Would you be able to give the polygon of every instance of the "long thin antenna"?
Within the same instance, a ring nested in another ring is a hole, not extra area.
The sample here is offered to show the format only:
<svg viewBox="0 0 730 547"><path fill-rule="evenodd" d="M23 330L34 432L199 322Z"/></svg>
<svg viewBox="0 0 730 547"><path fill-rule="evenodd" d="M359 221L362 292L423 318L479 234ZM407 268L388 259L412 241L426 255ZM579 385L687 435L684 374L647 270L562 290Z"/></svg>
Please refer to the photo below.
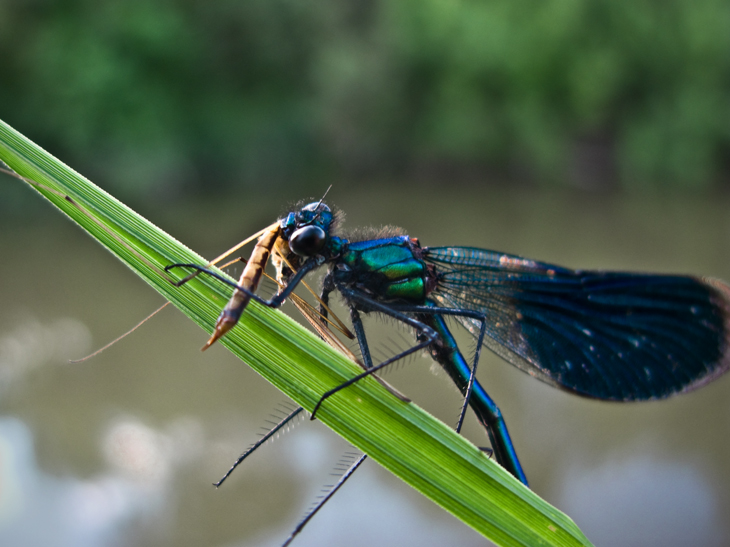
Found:
<svg viewBox="0 0 730 547"><path fill-rule="evenodd" d="M317 205L317 209L321 205L327 195L331 189L333 185L331 184L327 189L322 197L319 201Z"/></svg>

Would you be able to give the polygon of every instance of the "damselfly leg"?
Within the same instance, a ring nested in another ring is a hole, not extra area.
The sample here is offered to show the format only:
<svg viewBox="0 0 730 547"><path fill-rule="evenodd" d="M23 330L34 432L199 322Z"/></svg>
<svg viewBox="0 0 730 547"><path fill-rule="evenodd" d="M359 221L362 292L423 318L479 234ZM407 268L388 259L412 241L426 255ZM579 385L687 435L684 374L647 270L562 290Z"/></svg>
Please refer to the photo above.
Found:
<svg viewBox="0 0 730 547"><path fill-rule="evenodd" d="M470 310L437 307L433 305L422 306L386 305L354 290L341 288L342 293L356 317L353 321L353 328L362 347L367 348L363 326L356 308L382 313L414 328L419 339L418 343L323 394L312 412L312 420L324 401L341 390L417 351L428 347L438 362L447 364L446 369L463 394L462 408L455 430L460 433L468 406L472 406L479 420L487 430L497 461L525 484L527 480L517 456L503 417L498 407L476 380L476 371L486 330L486 318L483 314ZM444 315L472 319L480 324L473 364L468 366L444 320ZM476 396L472 396L476 385Z"/></svg>

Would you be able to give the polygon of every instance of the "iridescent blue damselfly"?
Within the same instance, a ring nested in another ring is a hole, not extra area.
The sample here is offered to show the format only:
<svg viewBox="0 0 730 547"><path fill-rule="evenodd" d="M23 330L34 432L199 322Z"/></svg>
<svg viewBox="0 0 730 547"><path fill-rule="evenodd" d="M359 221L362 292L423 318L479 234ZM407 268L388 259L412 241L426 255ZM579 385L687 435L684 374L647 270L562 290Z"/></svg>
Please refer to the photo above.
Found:
<svg viewBox="0 0 730 547"><path fill-rule="evenodd" d="M251 298L269 307L279 307L311 271L326 265L317 319L311 312L304 312L313 325L328 317L330 293L339 291L347 305L366 371L323 394L311 416L335 393L411 354L425 349L446 371L465 397L456 428L459 432L469 405L486 429L497 461L524 484L528 484L500 410L475 377L482 345L530 375L556 387L590 398L614 401L639 401L657 399L696 389L716 379L730 368L730 287L719 280L688 276L573 270L512 255L470 247L426 247L396 228L369 240L338 235L338 217L322 200L298 207L258 234L260 238L237 284L205 266L193 264L172 264L165 269L190 268L195 271L178 284L201 272L211 275L234 288L233 296L221 314L204 350L235 326ZM360 314L373 312L388 316L416 330L416 344L376 365L372 360ZM476 338L474 361L466 361L445 321L452 316ZM255 293L270 255L276 268L280 291L268 301ZM364 455L344 474L331 496L363 461ZM330 495L295 528L287 545ZM317 330L329 341L335 337L323 326ZM303 410L298 408L282 424ZM245 453L231 470L251 452Z"/></svg>

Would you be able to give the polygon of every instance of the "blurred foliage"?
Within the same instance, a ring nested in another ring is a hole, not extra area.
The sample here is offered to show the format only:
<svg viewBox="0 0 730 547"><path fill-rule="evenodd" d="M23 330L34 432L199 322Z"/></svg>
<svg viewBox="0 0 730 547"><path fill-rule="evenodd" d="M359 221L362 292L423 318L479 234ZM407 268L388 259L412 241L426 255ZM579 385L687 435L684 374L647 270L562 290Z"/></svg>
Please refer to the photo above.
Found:
<svg viewBox="0 0 730 547"><path fill-rule="evenodd" d="M367 0L302 2L298 0L157 0L4 0L0 5L0 117L123 197L164 198L183 192L241 191L263 183L269 189L336 177L347 179L409 177L445 182L457 177L593 186L710 188L727 179L730 147L730 0L480 0Z"/></svg>

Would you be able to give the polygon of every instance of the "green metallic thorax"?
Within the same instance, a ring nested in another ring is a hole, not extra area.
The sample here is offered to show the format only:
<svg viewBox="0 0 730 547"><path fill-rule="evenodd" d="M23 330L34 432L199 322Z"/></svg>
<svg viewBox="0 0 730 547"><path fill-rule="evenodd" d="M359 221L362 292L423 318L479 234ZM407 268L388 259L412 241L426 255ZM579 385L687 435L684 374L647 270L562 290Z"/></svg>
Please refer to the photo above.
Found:
<svg viewBox="0 0 730 547"><path fill-rule="evenodd" d="M420 250L418 243L407 236L399 236L391 238L357 242L347 244L333 272L335 282L351 286L379 299L404 301L414 304L423 304L429 289L429 270L424 261L419 258Z"/></svg>

